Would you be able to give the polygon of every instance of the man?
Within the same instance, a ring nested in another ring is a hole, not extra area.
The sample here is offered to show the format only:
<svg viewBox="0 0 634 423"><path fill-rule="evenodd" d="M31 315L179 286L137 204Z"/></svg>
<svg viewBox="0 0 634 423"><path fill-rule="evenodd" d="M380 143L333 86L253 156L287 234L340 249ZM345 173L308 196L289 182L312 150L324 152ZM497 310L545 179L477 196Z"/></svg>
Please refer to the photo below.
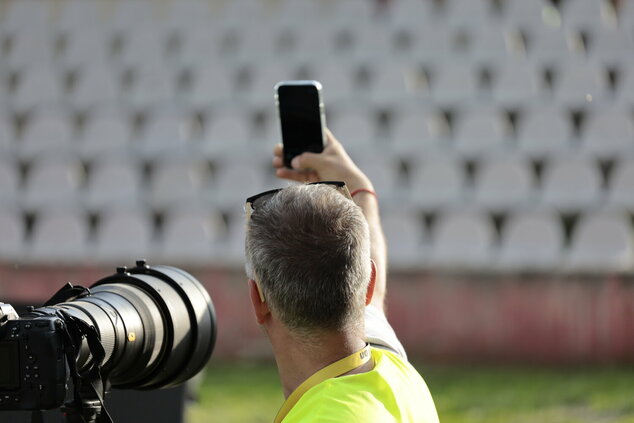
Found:
<svg viewBox="0 0 634 423"><path fill-rule="evenodd" d="M438 422L438 416L429 391L422 378L408 362L402 346L383 314L386 289L386 248L380 222L378 201L371 182L353 162L336 139L329 132L327 143L322 154L306 153L293 158L291 170L282 165L282 145L276 147L273 162L278 177L302 182L343 181L347 187L331 182L297 185L251 197L247 201L246 265L250 294L256 318L271 342L286 399L274 422L418 422Z"/></svg>

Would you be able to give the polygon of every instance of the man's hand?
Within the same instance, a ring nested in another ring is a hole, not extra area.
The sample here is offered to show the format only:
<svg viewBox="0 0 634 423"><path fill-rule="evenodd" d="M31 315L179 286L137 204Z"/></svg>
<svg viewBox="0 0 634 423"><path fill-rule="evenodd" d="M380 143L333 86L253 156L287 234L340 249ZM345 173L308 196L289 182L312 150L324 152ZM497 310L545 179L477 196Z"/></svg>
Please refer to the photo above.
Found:
<svg viewBox="0 0 634 423"><path fill-rule="evenodd" d="M358 168L350 158L339 141L327 129L327 141L323 153L316 153L306 152L293 158L291 162L292 170L283 166L283 147L279 143L274 150L273 165L276 169L276 175L281 178L304 182L314 182L327 180L345 182L350 192L362 188L374 190L372 184L368 177Z"/></svg>

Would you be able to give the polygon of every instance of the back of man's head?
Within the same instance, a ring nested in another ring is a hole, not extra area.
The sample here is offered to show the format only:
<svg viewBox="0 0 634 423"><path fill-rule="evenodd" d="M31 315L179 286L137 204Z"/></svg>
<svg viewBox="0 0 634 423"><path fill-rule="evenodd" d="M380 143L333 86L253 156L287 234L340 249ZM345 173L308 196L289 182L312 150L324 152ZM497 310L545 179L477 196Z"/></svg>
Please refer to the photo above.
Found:
<svg viewBox="0 0 634 423"><path fill-rule="evenodd" d="M313 335L322 332L355 329L362 325L366 293L371 271L369 233L367 223L359 207L331 186L323 185L299 185L286 188L265 201L258 202L247 225L246 244L247 275L258 282L266 302L273 313L291 330L300 335Z"/></svg>

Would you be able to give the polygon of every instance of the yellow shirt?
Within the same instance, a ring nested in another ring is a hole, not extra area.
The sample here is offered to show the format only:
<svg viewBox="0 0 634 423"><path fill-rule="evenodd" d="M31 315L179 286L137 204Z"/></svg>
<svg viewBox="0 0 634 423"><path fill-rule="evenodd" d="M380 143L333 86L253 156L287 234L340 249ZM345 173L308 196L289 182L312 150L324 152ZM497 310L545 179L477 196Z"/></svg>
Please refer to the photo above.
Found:
<svg viewBox="0 0 634 423"><path fill-rule="evenodd" d="M397 423L438 423L438 416L431 395L423 379L411 365L396 354L379 348L372 348L371 352L375 365L372 371L328 379L313 387L303 395L283 420L283 423L301 422L306 423L315 422L326 423L330 422Z"/></svg>

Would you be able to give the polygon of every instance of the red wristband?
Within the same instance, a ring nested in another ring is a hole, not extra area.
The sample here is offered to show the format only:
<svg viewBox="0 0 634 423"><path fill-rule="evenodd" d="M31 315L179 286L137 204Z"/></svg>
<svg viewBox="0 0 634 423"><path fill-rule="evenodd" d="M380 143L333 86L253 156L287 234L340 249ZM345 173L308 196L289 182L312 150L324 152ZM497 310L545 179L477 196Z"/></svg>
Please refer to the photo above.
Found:
<svg viewBox="0 0 634 423"><path fill-rule="evenodd" d="M360 188L353 191L350 195L353 197L358 194L364 192L373 195L378 201L378 197L376 193L372 190L364 188Z"/></svg>

